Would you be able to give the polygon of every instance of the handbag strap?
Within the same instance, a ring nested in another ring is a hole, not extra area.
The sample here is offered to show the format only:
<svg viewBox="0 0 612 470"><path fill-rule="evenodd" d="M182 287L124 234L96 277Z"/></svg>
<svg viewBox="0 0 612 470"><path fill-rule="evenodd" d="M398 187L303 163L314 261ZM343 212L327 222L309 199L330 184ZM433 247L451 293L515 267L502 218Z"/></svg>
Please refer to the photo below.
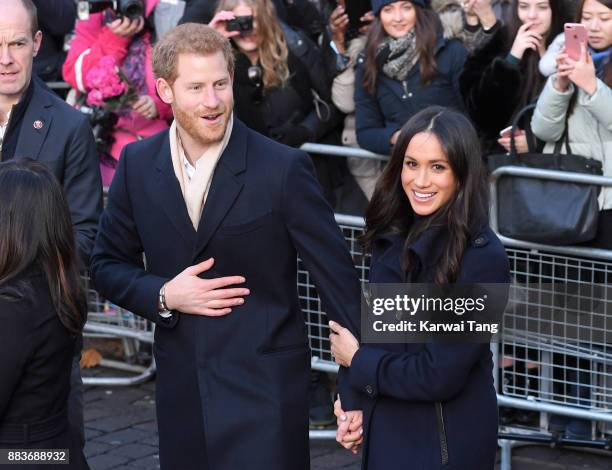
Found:
<svg viewBox="0 0 612 470"><path fill-rule="evenodd" d="M510 141L511 151L511 155L517 156L518 154L516 150L515 135L514 137L515 132L518 128L518 124L525 114L531 111L536 108L536 103L530 103L524 107L517 113L512 122L511 137ZM533 152L535 148L534 137L531 131L530 126L526 126L529 128L526 131L528 147L530 152Z"/></svg>
<svg viewBox="0 0 612 470"><path fill-rule="evenodd" d="M553 152L553 155L558 155L561 153L561 149L564 143L566 150L566 154L571 155L572 153L571 148L569 142L569 120L567 111L565 117L565 122L564 131L561 137L555 144Z"/></svg>

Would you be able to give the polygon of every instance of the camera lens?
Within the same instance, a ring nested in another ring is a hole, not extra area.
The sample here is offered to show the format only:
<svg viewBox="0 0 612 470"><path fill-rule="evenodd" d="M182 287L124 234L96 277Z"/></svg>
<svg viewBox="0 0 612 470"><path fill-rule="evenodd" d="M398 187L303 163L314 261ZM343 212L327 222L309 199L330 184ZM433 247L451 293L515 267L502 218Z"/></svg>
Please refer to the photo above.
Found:
<svg viewBox="0 0 612 470"><path fill-rule="evenodd" d="M144 16L144 5L142 0L121 0L119 4L119 11L121 15L126 17L131 20L136 20Z"/></svg>

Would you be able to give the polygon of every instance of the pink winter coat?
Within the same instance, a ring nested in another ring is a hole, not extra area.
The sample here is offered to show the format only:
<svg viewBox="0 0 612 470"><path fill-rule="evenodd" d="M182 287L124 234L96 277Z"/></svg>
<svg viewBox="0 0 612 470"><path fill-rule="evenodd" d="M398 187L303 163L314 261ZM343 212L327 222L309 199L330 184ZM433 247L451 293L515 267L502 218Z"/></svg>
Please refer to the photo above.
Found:
<svg viewBox="0 0 612 470"><path fill-rule="evenodd" d="M103 13L91 14L89 19L85 21L78 21L76 27L76 34L63 67L63 75L65 80L80 93L88 92L85 78L89 70L103 57L109 55L113 56L118 64L122 64L128 53L128 49L131 39L118 36L111 32L103 23ZM111 154L117 161L124 146L136 140L137 136L145 138L160 132L168 127L167 120L172 118L172 112L170 106L162 102L157 95L155 85L155 80L152 68L150 34L146 33L145 38L146 50L145 72L148 95L152 97L155 103L159 114L158 118L152 120L145 118L134 112L120 118L116 126L130 132L114 131L115 142L110 149ZM110 185L115 170L105 165L101 166L104 187ZM160 0L146 0L146 15L149 16Z"/></svg>

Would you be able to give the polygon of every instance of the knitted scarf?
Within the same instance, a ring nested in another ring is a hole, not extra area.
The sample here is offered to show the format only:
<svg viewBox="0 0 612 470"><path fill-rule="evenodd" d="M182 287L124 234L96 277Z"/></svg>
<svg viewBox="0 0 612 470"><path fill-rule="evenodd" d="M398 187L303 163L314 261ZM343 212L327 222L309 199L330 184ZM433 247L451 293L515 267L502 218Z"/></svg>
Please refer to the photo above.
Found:
<svg viewBox="0 0 612 470"><path fill-rule="evenodd" d="M416 49L416 40L415 27L410 32L399 38L393 38L388 36L382 41L377 50L377 62L383 73L390 78L401 81L406 79L410 71L419 59L418 52Z"/></svg>

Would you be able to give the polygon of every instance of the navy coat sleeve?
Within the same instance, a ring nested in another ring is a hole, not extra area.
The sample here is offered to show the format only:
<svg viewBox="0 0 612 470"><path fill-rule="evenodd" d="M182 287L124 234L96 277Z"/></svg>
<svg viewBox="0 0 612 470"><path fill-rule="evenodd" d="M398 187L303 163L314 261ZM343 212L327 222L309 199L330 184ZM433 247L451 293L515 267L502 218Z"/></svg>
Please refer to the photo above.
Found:
<svg viewBox="0 0 612 470"><path fill-rule="evenodd" d="M295 247L309 272L312 276L322 301L322 305L329 318L348 328L352 333L359 337L360 318L361 287L358 275L343 236L334 219L333 211L324 198L309 157L304 152L295 151L284 178L282 194L282 214ZM347 380L347 369L341 367L338 378L338 389L341 396L344 410L360 409L358 394L351 390Z"/></svg>
<svg viewBox="0 0 612 470"><path fill-rule="evenodd" d="M0 323L2 327L0 331L0 354L2 358L0 362L0 423L13 394L20 381L28 359L31 354L31 330L30 321L27 315L27 300L8 300L0 291Z"/></svg>
<svg viewBox="0 0 612 470"><path fill-rule="evenodd" d="M172 327L176 325L179 315L175 314L168 320L162 319L158 313L158 294L161 287L168 279L148 273L144 268L143 257L143 248L132 213L129 193L127 188L129 148L125 147L122 153L110 188L106 210L101 216L98 234L91 261L91 276L97 290L103 295L112 299L121 306L139 314L161 326Z"/></svg>
<svg viewBox="0 0 612 470"><path fill-rule="evenodd" d="M363 75L363 58L359 58L355 71L355 93L354 91L355 102L356 135L359 146L363 148L379 154L386 155L390 154L391 148L390 139L394 132L401 128L396 123L390 124L386 124L385 118L375 95L370 94L362 85Z"/></svg>
<svg viewBox="0 0 612 470"><path fill-rule="evenodd" d="M372 398L381 395L412 401L444 401L449 400L464 388L470 370L487 352L489 348L488 344L428 344L423 350L415 354L393 353L366 345L360 347L353 359L350 369L350 380L353 387L364 392Z"/></svg>
<svg viewBox="0 0 612 470"><path fill-rule="evenodd" d="M403 353L391 352L368 345L362 345L353 358L350 369L350 381L352 386L373 398L382 395L410 401L447 401L462 391L468 379L471 370L477 363L490 355L489 344L481 343L448 344L434 343L427 343L423 349L415 353ZM509 267L507 258L502 245L498 242L487 248L473 250L470 254L466 253L462 262L462 273L465 277L463 282L476 283L509 283Z"/></svg>
<svg viewBox="0 0 612 470"><path fill-rule="evenodd" d="M67 144L64 172L62 179L62 185L70 211L75 234L75 240L78 252L86 268L92 251L96 235L99 217L102 211L103 203L102 187L97 154L93 135L86 117L82 115L80 123Z"/></svg>

